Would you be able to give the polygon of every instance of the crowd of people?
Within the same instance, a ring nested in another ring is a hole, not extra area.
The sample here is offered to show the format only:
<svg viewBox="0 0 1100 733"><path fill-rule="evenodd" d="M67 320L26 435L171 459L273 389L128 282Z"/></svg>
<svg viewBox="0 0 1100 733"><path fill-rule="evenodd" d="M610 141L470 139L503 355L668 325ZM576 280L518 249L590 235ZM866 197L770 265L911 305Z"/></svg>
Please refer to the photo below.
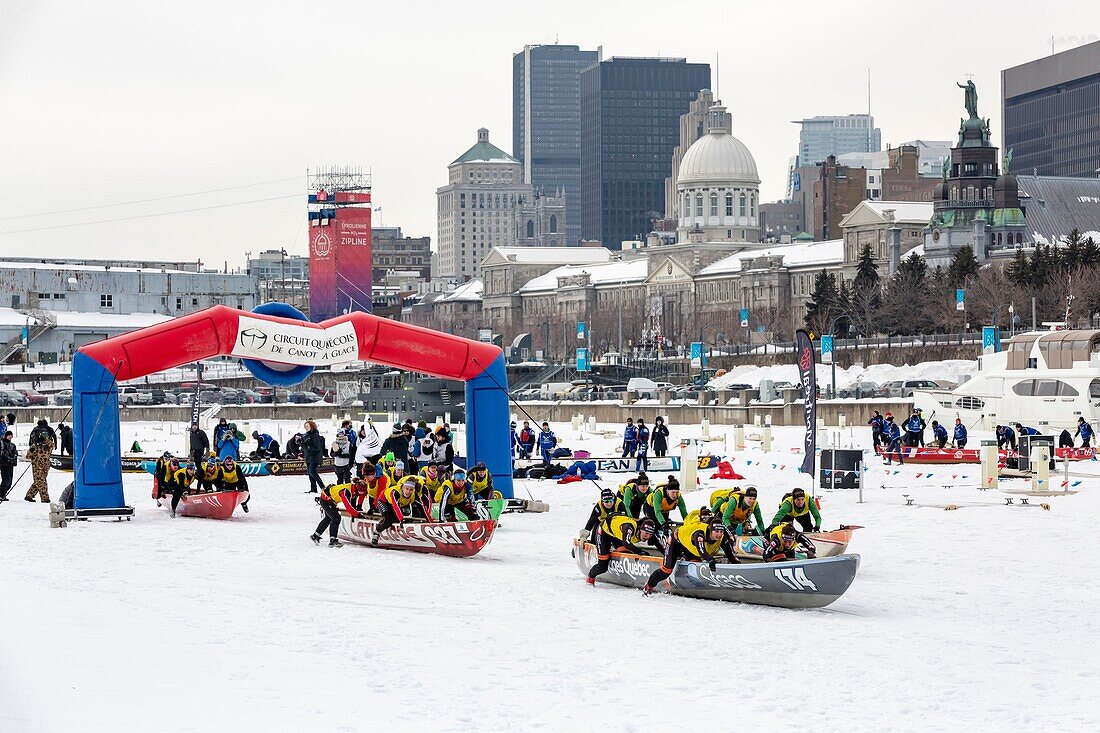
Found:
<svg viewBox="0 0 1100 733"><path fill-rule="evenodd" d="M926 443L925 432L930 424L925 420L921 408L916 408L900 427L891 412L882 414L876 409L867 423L871 427L873 447L883 458L883 462L889 466L895 458L904 466L904 447L931 447L944 449L949 445L955 449L965 448L968 441L968 431L960 418L956 418L952 432L936 420L931 420L931 441ZM1042 435L1038 429L1016 421L1015 425L997 424L994 430L999 450L1018 451L1018 436L1029 436ZM1081 448L1090 448L1094 430L1084 417L1078 417L1076 431L1072 434L1064 428L1059 435L1058 446L1064 448L1075 448L1077 437L1081 439Z"/></svg>
<svg viewBox="0 0 1100 733"><path fill-rule="evenodd" d="M763 556L764 561L792 560L800 552L813 558L816 549L806 533L821 531L821 516L816 501L799 488L785 494L770 522L765 525L756 486L735 487L713 491L708 504L689 512L678 481L672 474L662 483L652 485L648 476L643 472L621 485L617 493L603 488L599 502L594 505L584 529L597 551L597 563L592 567L586 580L590 584L608 569L612 551L623 550L637 554L648 554L654 549L663 556L663 563L650 577L643 590L648 595L657 584L669 576L679 559L704 562L714 571L720 552L729 563L738 563L734 544L738 536L762 536L764 545ZM671 517L678 511L682 522L676 524Z"/></svg>

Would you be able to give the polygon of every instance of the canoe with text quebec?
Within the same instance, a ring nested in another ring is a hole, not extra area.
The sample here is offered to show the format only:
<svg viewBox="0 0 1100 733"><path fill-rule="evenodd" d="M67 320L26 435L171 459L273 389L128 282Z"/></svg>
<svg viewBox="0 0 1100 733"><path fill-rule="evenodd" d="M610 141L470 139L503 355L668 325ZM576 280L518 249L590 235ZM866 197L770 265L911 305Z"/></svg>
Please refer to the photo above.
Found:
<svg viewBox="0 0 1100 733"><path fill-rule="evenodd" d="M842 554L831 557L772 563L756 562L743 562L739 564L718 563L713 572L704 562L679 560L667 580L660 582L655 590L691 598L728 601L795 609L825 607L840 598L852 584L860 563L860 555ZM656 555L639 555L623 551L613 551L607 571L599 577L603 581L631 588L642 589L653 571L659 568L663 559ZM579 537L574 540L574 555L579 569L585 576L597 561L597 548L591 543Z"/></svg>

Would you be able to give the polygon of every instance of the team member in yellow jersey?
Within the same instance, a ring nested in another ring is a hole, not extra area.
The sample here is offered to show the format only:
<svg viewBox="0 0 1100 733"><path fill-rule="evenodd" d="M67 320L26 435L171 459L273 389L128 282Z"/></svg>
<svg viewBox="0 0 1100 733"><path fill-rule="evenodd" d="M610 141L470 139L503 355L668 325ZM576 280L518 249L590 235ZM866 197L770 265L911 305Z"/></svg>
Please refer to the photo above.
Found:
<svg viewBox="0 0 1100 733"><path fill-rule="evenodd" d="M319 545L321 537L327 529L330 536L329 547L342 547L343 543L338 540L337 536L340 524L340 511L341 507L354 518L362 519L366 516L355 507L352 494L352 484L329 485L319 492L319 496L315 500L319 505L324 515L321 521L310 538L315 544Z"/></svg>
<svg viewBox="0 0 1100 733"><path fill-rule="evenodd" d="M765 539L763 558L765 562L776 562L797 559L796 552L802 551L810 558L816 557L816 548L811 541L795 529L792 522L784 522L770 528Z"/></svg>
<svg viewBox="0 0 1100 733"><path fill-rule="evenodd" d="M501 498L500 494L494 490L492 477L487 468L483 462L479 462L469 471L468 478L474 501L488 501L495 498Z"/></svg>
<svg viewBox="0 0 1100 733"><path fill-rule="evenodd" d="M779 508L772 521L772 526L784 522L790 522L799 524L804 532L819 532L822 524L822 519L815 500L808 497L802 488L795 488L788 494L784 496Z"/></svg>
<svg viewBox="0 0 1100 733"><path fill-rule="evenodd" d="M641 554L645 551L639 545L652 546L663 554L666 549L656 536L656 525L652 519L644 518L639 521L624 514L610 514L601 523L596 536L597 562L590 570L585 583L594 586L596 577L608 570L611 554L615 549L623 549L636 554Z"/></svg>
<svg viewBox="0 0 1100 733"><path fill-rule="evenodd" d="M378 499L389 485L389 480L387 476L376 472L374 465L366 459L363 463L363 483L365 487L365 492L357 492L355 496L356 508L362 510L365 503L367 511L376 511Z"/></svg>
<svg viewBox="0 0 1100 733"><path fill-rule="evenodd" d="M232 457L227 455L220 466L217 487L220 490L248 491L248 487L247 482L242 470ZM247 513L249 511L248 504L250 500L250 494L241 505L242 510Z"/></svg>
<svg viewBox="0 0 1100 733"><path fill-rule="evenodd" d="M191 487L195 480L196 470L193 464L188 463L186 467L174 470L169 481L168 488L168 492L172 494L171 507L170 513L173 518L176 516L176 512L180 499L185 493L189 493Z"/></svg>
<svg viewBox="0 0 1100 733"><path fill-rule="evenodd" d="M406 477L397 485L388 487L379 497L378 504L382 519L375 527L375 531L371 539L371 545L377 546L381 533L396 524L403 523L410 518L417 504L417 494L422 483L419 476Z"/></svg>
<svg viewBox="0 0 1100 733"><path fill-rule="evenodd" d="M658 485L650 491L642 508L646 516L654 520L659 531L664 530L671 520L669 514L675 509L679 508L682 518L686 518L688 514L685 501L681 495L679 483L675 477L670 475L666 483Z"/></svg>
<svg viewBox="0 0 1100 733"><path fill-rule="evenodd" d="M636 519L640 517L650 491L649 477L642 471L637 477L629 480L619 488L618 497L622 503L627 514Z"/></svg>
<svg viewBox="0 0 1100 733"><path fill-rule="evenodd" d="M705 562L713 572L718 562L714 556L721 550L730 564L739 563L734 554L734 549L729 535L720 519L714 518L708 523L694 517L691 521L686 521L673 535L660 567L654 571L643 588L643 593L648 596L657 584L669 577L680 559Z"/></svg>
<svg viewBox="0 0 1100 733"><path fill-rule="evenodd" d="M615 513L624 513L622 504L617 498L615 494L608 489L601 489L601 499L594 505L584 529L590 533L590 541L594 543L596 539L596 532L601 522L609 515Z"/></svg>
<svg viewBox="0 0 1100 733"><path fill-rule="evenodd" d="M212 491L217 489L221 470L216 458L210 456L197 468L196 475L196 479L199 490L205 492Z"/></svg>
<svg viewBox="0 0 1100 733"><path fill-rule="evenodd" d="M711 506L715 513L722 517L723 523L736 535L762 535L765 527L758 501L758 492L756 487L750 486L742 491L738 489L720 490L711 494ZM750 518L756 520L751 529L747 525Z"/></svg>
<svg viewBox="0 0 1100 733"><path fill-rule="evenodd" d="M424 488L433 495L437 492L447 477L445 470L435 464L430 464L419 469L419 475L423 482Z"/></svg>
<svg viewBox="0 0 1100 733"><path fill-rule="evenodd" d="M456 469L451 479L443 482L434 495L434 503L439 513L439 521L458 521L454 510L461 510L467 520L474 520L480 517L472 500L471 485L463 469Z"/></svg>

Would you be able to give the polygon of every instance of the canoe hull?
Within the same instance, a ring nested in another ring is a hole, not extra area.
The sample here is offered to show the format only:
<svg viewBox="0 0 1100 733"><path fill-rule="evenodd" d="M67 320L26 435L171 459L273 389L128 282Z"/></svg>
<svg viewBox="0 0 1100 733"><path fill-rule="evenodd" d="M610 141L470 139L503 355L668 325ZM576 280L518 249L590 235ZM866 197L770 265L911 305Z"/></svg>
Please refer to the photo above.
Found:
<svg viewBox="0 0 1100 733"><path fill-rule="evenodd" d="M476 555L489 544L497 526L496 521L491 519L468 522L411 522L391 527L382 533L377 548L442 555L452 557L470 557ZM378 519L354 519L345 515L341 518L340 538L351 543L369 546Z"/></svg>
<svg viewBox="0 0 1100 733"><path fill-rule="evenodd" d="M713 572L704 563L679 561L671 576L657 586L656 590L679 596L711 600L718 600L795 609L825 607L840 598L854 580L860 561L859 555L841 555L834 557L776 563L719 564ZM661 558L614 551L607 572L597 577L597 583L605 582L632 588L642 588L652 572L660 566ZM574 553L579 570L585 575L598 560L595 546L578 538L574 540Z"/></svg>

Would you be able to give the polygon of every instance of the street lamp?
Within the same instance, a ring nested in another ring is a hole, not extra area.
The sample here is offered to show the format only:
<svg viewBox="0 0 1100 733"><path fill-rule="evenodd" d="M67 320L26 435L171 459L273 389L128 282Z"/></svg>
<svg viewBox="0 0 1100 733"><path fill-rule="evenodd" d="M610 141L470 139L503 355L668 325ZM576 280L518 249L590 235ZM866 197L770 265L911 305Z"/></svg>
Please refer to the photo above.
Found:
<svg viewBox="0 0 1100 733"><path fill-rule="evenodd" d="M1014 304L1010 303L1008 307L1008 311L1010 323L1010 338L1014 337L1015 318L1014 314L1015 312L1014 308Z"/></svg>

